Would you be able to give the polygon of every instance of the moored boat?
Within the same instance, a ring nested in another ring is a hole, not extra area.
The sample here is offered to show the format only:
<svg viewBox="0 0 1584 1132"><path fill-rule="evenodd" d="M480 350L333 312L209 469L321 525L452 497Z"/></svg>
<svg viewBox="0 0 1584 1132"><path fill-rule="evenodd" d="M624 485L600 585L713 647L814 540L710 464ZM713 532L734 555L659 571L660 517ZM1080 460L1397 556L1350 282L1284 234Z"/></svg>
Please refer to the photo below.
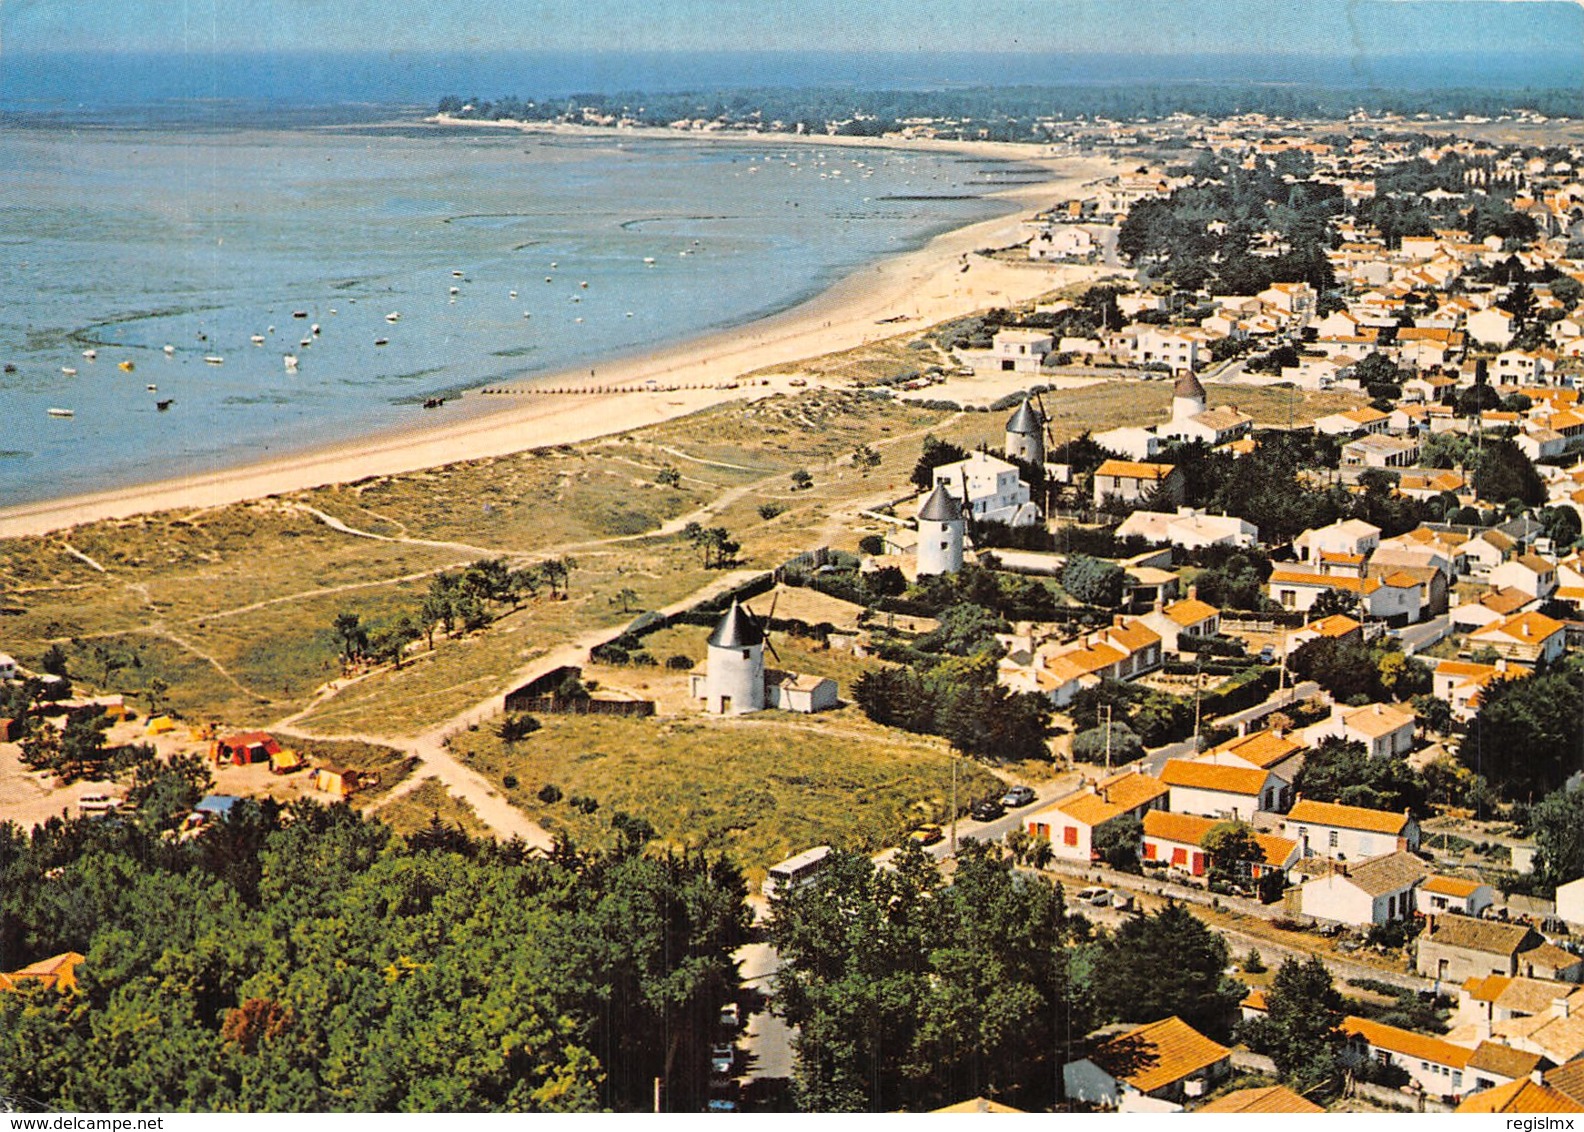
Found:
<svg viewBox="0 0 1584 1132"><path fill-rule="evenodd" d="M58 418L70 418L74 417L74 410L67 408L63 408L51 407L46 409L46 414L51 417Z"/></svg>

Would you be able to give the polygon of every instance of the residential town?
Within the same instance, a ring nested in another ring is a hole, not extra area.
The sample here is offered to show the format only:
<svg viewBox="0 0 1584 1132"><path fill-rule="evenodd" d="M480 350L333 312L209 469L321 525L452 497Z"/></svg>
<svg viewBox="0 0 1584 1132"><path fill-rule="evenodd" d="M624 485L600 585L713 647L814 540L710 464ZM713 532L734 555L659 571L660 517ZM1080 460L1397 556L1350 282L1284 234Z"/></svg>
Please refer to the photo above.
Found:
<svg viewBox="0 0 1584 1132"><path fill-rule="evenodd" d="M255 1063L301 1067L326 1046L351 1059L351 1038L304 1017L329 999L327 939L412 923L344 992L404 1017L445 981L423 946L453 962L499 940L468 917L508 893L523 906L513 937L544 931L571 976L513 969L541 998L543 1030L502 1033L489 1087L518 1106L751 1110L1584 1113L1584 146L1485 141L1386 118L1316 124L1247 115L1052 127L1049 145L1105 144L1128 167L1030 219L1023 243L973 260L1085 272L1042 298L907 332L916 370L779 390L700 429L614 443L633 497L680 493L692 472L723 474L719 496L677 497L664 520L548 552L452 561L490 541L460 526L418 536L380 512L379 483L343 511L360 537L446 548L449 560L404 574L385 623L313 607L324 681L292 711L201 711L92 634L68 629L1 644L0 763L0 1020L31 1019L13 1058L84 1022L62 1002L125 1010L115 940L90 939L53 892L90 891L108 907L122 838L170 874L138 891L218 920L281 899L320 939L273 920L237 949L302 949L265 979L235 959L160 970L207 1032L229 1104L264 1103ZM446 714L411 712L429 690L410 683L356 720L312 714L472 650ZM759 487L735 454L803 442L812 446L767 473L753 512L727 510ZM631 1069L585 1070L659 1019L686 1017L669 1051L636 1036ZM100 575L140 566L74 535L53 549ZM18 554L4 579L20 625L44 573ZM468 1103L393 1091L355 1094L370 1106ZM653 750L665 756L587 780L582 765ZM673 944L698 965L652 1001ZM618 553L652 555L593 584L573 580ZM652 932L629 970L625 916ZM594 1022L551 1021L573 1000ZM437 1051L468 1040L426 1028ZM711 433L761 427L746 443Z"/></svg>

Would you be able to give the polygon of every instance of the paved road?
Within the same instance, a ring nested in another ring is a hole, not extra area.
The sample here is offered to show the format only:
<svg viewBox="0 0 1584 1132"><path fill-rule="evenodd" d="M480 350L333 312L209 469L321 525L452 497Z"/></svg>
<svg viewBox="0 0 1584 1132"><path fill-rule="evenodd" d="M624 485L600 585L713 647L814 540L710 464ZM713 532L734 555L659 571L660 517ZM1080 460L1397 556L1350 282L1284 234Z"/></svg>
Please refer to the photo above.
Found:
<svg viewBox="0 0 1584 1132"><path fill-rule="evenodd" d="M790 1080L793 1067L792 1041L795 1031L770 1011L768 1002L772 989L772 978L781 965L779 955L769 943L757 942L743 945L735 955L740 965L742 983L763 997L767 1006L746 1018L746 1027L738 1043L742 1072L737 1079L744 1085L753 1080Z"/></svg>

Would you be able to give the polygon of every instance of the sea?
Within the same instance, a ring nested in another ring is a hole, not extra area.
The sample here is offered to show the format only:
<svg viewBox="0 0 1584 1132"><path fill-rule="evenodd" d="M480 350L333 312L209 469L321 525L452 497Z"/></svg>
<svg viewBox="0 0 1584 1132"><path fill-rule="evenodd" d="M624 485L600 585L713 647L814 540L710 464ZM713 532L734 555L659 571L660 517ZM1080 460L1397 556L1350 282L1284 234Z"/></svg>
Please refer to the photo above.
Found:
<svg viewBox="0 0 1584 1132"><path fill-rule="evenodd" d="M456 412L456 403L425 410L425 401L601 365L790 308L870 261L916 247L936 233L1007 210L984 195L1029 175L1015 165L956 157L803 145L551 136L423 124L421 107L224 105L195 116L184 103L12 116L0 137L0 507L199 473L326 445Z"/></svg>

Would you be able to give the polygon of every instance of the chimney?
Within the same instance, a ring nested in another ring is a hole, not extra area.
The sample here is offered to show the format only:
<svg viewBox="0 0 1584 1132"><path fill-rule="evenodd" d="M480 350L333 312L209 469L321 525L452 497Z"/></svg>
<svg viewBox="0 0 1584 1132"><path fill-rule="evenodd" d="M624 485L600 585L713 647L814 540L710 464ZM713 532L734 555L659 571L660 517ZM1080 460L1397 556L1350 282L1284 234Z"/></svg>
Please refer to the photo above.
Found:
<svg viewBox="0 0 1584 1132"><path fill-rule="evenodd" d="M1552 1000L1552 1012L1555 1018L1560 1019L1566 1019L1570 1017L1570 1002L1569 997L1564 995L1557 997Z"/></svg>
<svg viewBox="0 0 1584 1132"><path fill-rule="evenodd" d="M1286 728L1281 726L1277 726L1270 729L1273 737L1279 740L1285 738Z"/></svg>
<svg viewBox="0 0 1584 1132"><path fill-rule="evenodd" d="M1197 585L1191 583L1187 589L1187 600L1197 600Z"/></svg>
<svg viewBox="0 0 1584 1132"><path fill-rule="evenodd" d="M1383 705L1376 703L1372 705L1375 716L1379 716L1383 714Z"/></svg>

